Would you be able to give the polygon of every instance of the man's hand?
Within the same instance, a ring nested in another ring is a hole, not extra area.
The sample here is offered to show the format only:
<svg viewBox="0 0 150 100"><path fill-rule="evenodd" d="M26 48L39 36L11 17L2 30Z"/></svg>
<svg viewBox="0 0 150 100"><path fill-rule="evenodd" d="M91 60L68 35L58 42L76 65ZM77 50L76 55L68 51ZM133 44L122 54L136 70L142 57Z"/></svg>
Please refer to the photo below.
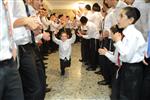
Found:
<svg viewBox="0 0 150 100"><path fill-rule="evenodd" d="M29 29L33 31L37 30L42 29L42 25L39 23L38 22L36 17L30 17L26 18L25 22L26 20L26 25Z"/></svg>
<svg viewBox="0 0 150 100"><path fill-rule="evenodd" d="M47 41L51 40L50 39L50 34L46 32L44 32L43 35L43 39Z"/></svg>
<svg viewBox="0 0 150 100"><path fill-rule="evenodd" d="M104 31L103 33L102 31L102 36L103 38L108 37L109 37L109 31Z"/></svg>
<svg viewBox="0 0 150 100"><path fill-rule="evenodd" d="M98 49L98 51L100 55L105 55L107 51L108 53L108 50L104 47L103 49L99 48L101 49Z"/></svg>

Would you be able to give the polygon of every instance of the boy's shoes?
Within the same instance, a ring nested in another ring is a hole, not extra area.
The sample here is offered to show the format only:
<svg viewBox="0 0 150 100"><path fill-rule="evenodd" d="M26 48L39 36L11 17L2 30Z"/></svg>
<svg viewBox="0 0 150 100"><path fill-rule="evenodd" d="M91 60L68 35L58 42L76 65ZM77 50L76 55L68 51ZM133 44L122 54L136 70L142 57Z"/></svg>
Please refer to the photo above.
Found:
<svg viewBox="0 0 150 100"><path fill-rule="evenodd" d="M45 93L49 92L53 89L51 88L46 88L45 91Z"/></svg>
<svg viewBox="0 0 150 100"><path fill-rule="evenodd" d="M102 73L100 70L98 71L96 71L95 74L101 75Z"/></svg>
<svg viewBox="0 0 150 100"><path fill-rule="evenodd" d="M109 85L109 82L108 82L104 80L100 81L98 81L97 84L100 85Z"/></svg>
<svg viewBox="0 0 150 100"><path fill-rule="evenodd" d="M81 62L83 62L83 60L81 59L78 60Z"/></svg>
<svg viewBox="0 0 150 100"><path fill-rule="evenodd" d="M85 69L88 71L95 71L97 69L95 68L89 67Z"/></svg>
<svg viewBox="0 0 150 100"><path fill-rule="evenodd" d="M61 76L64 76L65 75L65 71L61 71Z"/></svg>

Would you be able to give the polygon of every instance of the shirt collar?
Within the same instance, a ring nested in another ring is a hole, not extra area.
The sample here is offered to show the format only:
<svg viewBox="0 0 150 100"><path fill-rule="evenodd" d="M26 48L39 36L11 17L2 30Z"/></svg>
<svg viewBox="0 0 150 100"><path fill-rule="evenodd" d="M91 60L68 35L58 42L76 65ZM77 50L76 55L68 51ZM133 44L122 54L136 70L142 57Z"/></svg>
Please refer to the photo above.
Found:
<svg viewBox="0 0 150 100"><path fill-rule="evenodd" d="M135 30L135 24L134 26L133 24L128 26L123 30L123 33L126 37L129 33L130 35L130 33L134 28Z"/></svg>

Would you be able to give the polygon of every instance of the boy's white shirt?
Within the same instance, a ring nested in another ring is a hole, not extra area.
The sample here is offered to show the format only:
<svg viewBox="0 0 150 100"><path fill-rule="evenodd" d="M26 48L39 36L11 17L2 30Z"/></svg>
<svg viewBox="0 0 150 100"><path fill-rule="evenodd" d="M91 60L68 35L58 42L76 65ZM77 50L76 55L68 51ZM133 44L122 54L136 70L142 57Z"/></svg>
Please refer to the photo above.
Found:
<svg viewBox="0 0 150 100"><path fill-rule="evenodd" d="M116 42L114 45L120 54L120 59L122 62L131 63L136 63L140 62L144 59L145 47L146 43L143 36L142 37L142 33L136 29L134 25L130 25L126 28L125 28L123 32L124 36L123 40L121 41Z"/></svg>
<svg viewBox="0 0 150 100"><path fill-rule="evenodd" d="M56 38L55 35L56 34L53 34L53 38L52 36L54 42L59 45L59 55L60 59L64 59L67 58L69 60L71 56L71 53L72 49L71 44L73 44L75 42L76 36L75 34L72 34L72 36L69 40L68 38L64 43L63 41Z"/></svg>
<svg viewBox="0 0 150 100"><path fill-rule="evenodd" d="M114 53L110 51L106 52L105 56L112 62L116 64L117 66L118 64L118 51L119 50L115 49ZM122 64L121 61L120 64Z"/></svg>

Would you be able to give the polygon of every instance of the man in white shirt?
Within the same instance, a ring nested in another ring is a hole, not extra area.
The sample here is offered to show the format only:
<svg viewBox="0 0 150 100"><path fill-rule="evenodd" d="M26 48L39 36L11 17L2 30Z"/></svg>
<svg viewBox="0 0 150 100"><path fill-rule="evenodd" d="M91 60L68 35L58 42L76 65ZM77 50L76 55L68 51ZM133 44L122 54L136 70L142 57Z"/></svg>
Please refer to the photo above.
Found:
<svg viewBox="0 0 150 100"><path fill-rule="evenodd" d="M22 86L21 79L16 65L15 58L13 55L14 52L13 51L14 42L12 38L12 33L13 35L11 22L12 20L10 18L10 14L11 12L9 11L8 4L9 1L5 0L1 0L0 3L0 13L1 11L0 18L0 51L0 100L24 100L24 98Z"/></svg>
<svg viewBox="0 0 150 100"><path fill-rule="evenodd" d="M40 81L40 86L41 84L40 89L41 89L40 92L40 96L41 94L40 99L43 100L45 97L45 93L46 89L48 91L50 91L50 89L46 88L46 80L45 75L46 77L45 71L45 67L42 57L41 53L39 49L35 43L34 48L35 55L36 65ZM32 0L30 4L32 5L27 4L29 5L27 6L26 4L26 9L30 10L29 11L29 13L31 16L35 15L39 18L39 22L43 25L43 21L42 23L40 18L41 16L42 15L37 16L35 12L39 12L37 11L42 10L40 7L40 6L42 2L40 1ZM40 34L41 36L40 41L42 38L47 41L50 39L49 33L45 32L41 33ZM26 11L27 13L27 10Z"/></svg>
<svg viewBox="0 0 150 100"><path fill-rule="evenodd" d="M99 30L98 30L96 25L93 23L89 21L88 20L85 16L82 16L80 20L81 24L81 27L83 27L83 30L88 30L86 32L86 36L85 34L81 34L80 32L80 35L81 37L86 39L90 39L90 44L89 48L85 48L85 49L89 49L89 60L88 58L89 62L89 67L87 69L88 71L92 71L96 70L97 64L96 66L97 62L96 64L98 52L97 51L97 41L99 38Z"/></svg>
<svg viewBox="0 0 150 100"><path fill-rule="evenodd" d="M24 95L24 99L27 100L41 100L40 97L40 82L37 70L36 61L34 57L35 57L34 47L33 46L34 40L34 36L30 36L35 34L31 34L31 30L34 31L39 30L40 26L41 27L39 23L38 24L36 19L35 21L35 17L27 17L27 15L24 3L23 4L23 0L11 0L9 4L12 14L13 12L12 16L14 28L14 34L13 36L15 41L18 46L19 50L19 56L20 66L19 71L21 76L23 87Z"/></svg>

